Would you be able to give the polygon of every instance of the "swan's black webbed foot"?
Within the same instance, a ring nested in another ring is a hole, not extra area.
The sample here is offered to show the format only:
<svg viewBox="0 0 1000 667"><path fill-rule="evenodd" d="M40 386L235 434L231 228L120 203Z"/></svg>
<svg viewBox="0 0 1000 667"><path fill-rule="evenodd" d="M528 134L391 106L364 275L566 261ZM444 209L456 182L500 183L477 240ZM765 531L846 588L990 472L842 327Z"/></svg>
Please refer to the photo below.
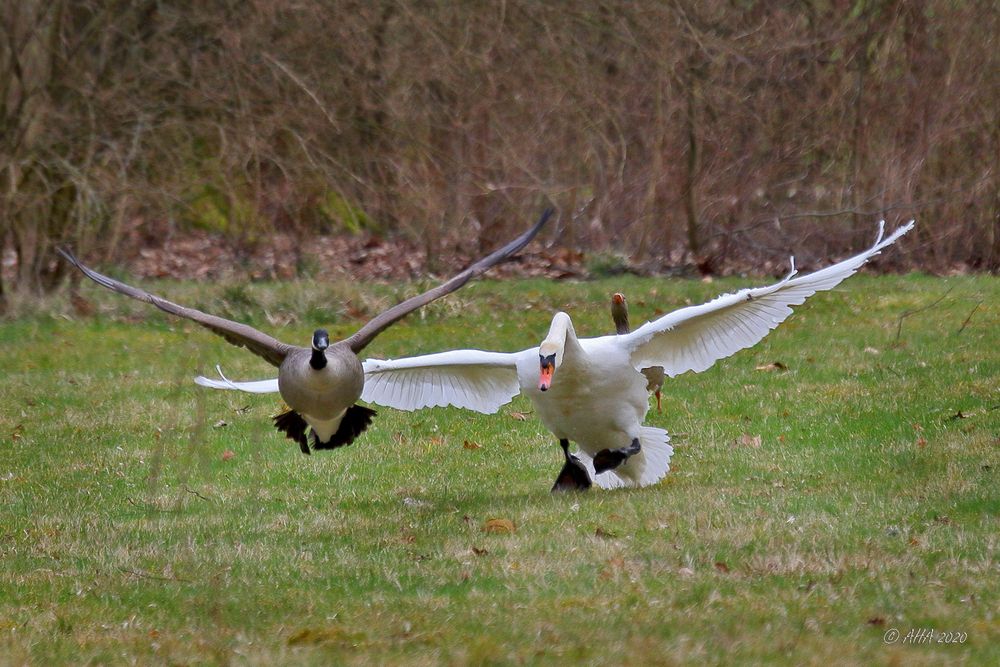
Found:
<svg viewBox="0 0 1000 667"><path fill-rule="evenodd" d="M565 462L550 492L581 491L587 491L593 483L587 470L577 457L569 453L569 441L564 439L559 441L564 453Z"/></svg>
<svg viewBox="0 0 1000 667"><path fill-rule="evenodd" d="M290 409L274 416L273 421L278 430L285 433L286 437L298 443L303 454L311 455L306 434L308 425L304 419L298 413Z"/></svg>
<svg viewBox="0 0 1000 667"><path fill-rule="evenodd" d="M599 474L618 467L630 457L636 455L642 450L638 438L634 438L629 446L613 450L609 449L603 449L596 454L593 461L595 471Z"/></svg>

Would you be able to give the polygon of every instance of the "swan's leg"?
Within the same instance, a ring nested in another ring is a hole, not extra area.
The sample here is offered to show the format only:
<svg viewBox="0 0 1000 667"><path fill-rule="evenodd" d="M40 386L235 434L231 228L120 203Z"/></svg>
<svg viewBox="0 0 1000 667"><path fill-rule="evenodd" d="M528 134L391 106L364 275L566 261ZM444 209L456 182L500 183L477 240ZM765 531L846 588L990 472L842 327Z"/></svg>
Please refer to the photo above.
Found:
<svg viewBox="0 0 1000 667"><path fill-rule="evenodd" d="M569 441L561 438L560 443L564 453L565 463L552 488L551 492L574 491L584 491L590 488L592 484L589 474L586 469L577 457L569 453Z"/></svg>
<svg viewBox="0 0 1000 667"><path fill-rule="evenodd" d="M613 450L607 449L603 449L596 454L593 461L594 466L596 473L601 473L616 468L626 461L628 458L637 454L642 450L638 438L634 438L629 446Z"/></svg>

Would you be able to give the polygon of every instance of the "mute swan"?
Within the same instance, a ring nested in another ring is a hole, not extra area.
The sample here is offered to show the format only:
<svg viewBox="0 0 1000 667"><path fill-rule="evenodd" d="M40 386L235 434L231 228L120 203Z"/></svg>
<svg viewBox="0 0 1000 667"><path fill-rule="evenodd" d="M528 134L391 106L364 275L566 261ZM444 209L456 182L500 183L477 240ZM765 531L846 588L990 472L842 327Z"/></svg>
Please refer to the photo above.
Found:
<svg viewBox="0 0 1000 667"><path fill-rule="evenodd" d="M403 410L450 405L490 414L523 392L532 402L542 422L560 440L565 462L552 491L589 488L592 480L603 488L640 487L658 482L668 471L672 450L666 430L641 425L649 407L646 378L638 371L660 365L668 377L706 370L717 361L755 344L793 312L791 308L817 292L832 289L914 226L912 220L884 239L884 222L880 222L875 244L864 252L810 274L796 278L793 258L791 272L777 284L725 294L703 305L680 308L626 334L578 339L568 314L558 311L542 344L516 353L458 350L393 360L365 360L364 365L366 380L362 400ZM249 391L273 391L273 380L245 383L198 378L200 385ZM580 445L576 456L568 452L571 440Z"/></svg>
<svg viewBox="0 0 1000 667"><path fill-rule="evenodd" d="M290 409L272 418L276 428L298 444L303 454L310 454L307 427L310 431L312 449L330 449L349 444L366 429L376 412L356 403L361 396L365 379L362 364L357 356L378 334L414 310L462 287L467 281L506 259L527 245L552 215L549 208L531 229L495 252L475 263L443 284L405 301L377 315L351 336L331 345L327 330L315 329L310 348L296 347L279 341L249 326L181 306L103 275L85 266L69 250L59 249L61 255L99 285L138 300L147 302L168 313L189 319L221 336L234 345L243 347L279 368L278 379L265 382L268 391L278 391Z"/></svg>

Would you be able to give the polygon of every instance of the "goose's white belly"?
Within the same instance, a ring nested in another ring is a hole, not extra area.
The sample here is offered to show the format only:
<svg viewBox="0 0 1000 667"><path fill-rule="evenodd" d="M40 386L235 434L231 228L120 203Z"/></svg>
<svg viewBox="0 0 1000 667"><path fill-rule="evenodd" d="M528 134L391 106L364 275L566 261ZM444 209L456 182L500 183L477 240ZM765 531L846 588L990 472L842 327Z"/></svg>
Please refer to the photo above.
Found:
<svg viewBox="0 0 1000 667"><path fill-rule="evenodd" d="M629 364L623 354L610 353L602 355L592 354L587 356L586 363L573 363L566 361L556 368L550 388L545 393L538 390L539 369L536 354L534 366L528 363L519 363L519 378L523 391L533 403L540 419L558 438L570 440L592 455L603 449L625 447L638 435L642 420L648 410L647 379Z"/></svg>

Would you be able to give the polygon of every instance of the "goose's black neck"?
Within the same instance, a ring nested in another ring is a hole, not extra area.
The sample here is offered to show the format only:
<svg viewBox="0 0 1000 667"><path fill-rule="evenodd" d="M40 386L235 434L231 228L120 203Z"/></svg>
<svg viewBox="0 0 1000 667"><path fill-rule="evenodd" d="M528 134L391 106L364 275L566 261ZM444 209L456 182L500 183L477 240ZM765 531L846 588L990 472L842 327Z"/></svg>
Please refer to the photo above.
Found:
<svg viewBox="0 0 1000 667"><path fill-rule="evenodd" d="M327 358L324 350L317 349L313 348L310 360L310 366L315 370L321 370L327 366Z"/></svg>

